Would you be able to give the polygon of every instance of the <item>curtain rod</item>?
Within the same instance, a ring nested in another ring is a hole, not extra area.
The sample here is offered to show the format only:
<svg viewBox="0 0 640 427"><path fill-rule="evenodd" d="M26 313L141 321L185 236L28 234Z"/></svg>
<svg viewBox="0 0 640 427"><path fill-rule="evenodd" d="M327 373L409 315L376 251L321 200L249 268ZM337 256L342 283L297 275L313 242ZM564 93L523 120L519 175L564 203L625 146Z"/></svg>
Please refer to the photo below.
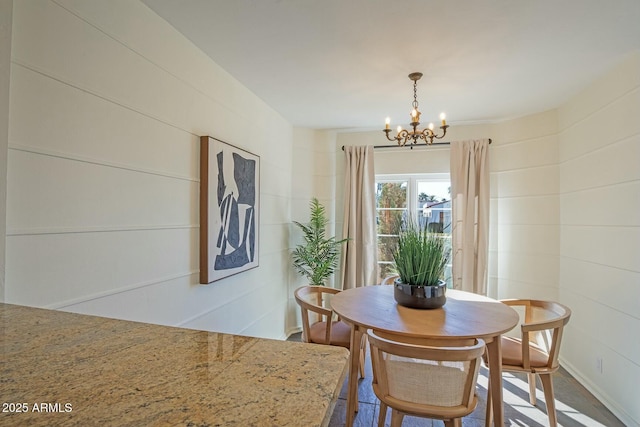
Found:
<svg viewBox="0 0 640 427"><path fill-rule="evenodd" d="M413 149L415 145L415 147L426 147L440 145L449 145L452 143L450 142L447 141L443 142L436 142L428 145L424 144L413 144L403 145L405 146L395 144L385 145L377 145L373 146L374 149L383 148L401 148L408 147L411 149ZM493 139L489 139L489 144L491 144ZM345 146L343 145L341 149L344 151Z"/></svg>

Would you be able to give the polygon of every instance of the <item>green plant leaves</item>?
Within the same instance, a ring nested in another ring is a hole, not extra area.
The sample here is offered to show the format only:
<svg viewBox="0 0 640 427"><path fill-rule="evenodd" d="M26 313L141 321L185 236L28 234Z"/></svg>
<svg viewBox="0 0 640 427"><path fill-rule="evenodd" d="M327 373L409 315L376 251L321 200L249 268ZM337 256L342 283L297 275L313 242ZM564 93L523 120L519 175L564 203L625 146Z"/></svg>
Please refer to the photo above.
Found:
<svg viewBox="0 0 640 427"><path fill-rule="evenodd" d="M395 268L401 280L405 283L417 286L435 286L443 277L445 268L449 260L450 253L446 245L445 238L439 234L427 231L426 227L420 228L414 220L409 220L399 234L398 245L393 254Z"/></svg>
<svg viewBox="0 0 640 427"><path fill-rule="evenodd" d="M297 246L293 253L293 265L296 271L308 279L311 285L324 285L326 281L334 272L337 266L339 255L339 248L342 243L349 239L336 240L335 237L326 238L326 226L328 222L325 209L316 198L312 198L310 205L310 221L308 225L295 221L294 222L303 232L305 243Z"/></svg>

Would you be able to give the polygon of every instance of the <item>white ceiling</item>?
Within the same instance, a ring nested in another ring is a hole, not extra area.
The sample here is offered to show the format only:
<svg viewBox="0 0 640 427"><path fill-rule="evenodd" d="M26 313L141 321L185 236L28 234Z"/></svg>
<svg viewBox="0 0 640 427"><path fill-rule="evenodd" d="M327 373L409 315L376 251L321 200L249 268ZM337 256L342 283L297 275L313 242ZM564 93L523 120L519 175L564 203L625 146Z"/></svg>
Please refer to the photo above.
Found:
<svg viewBox="0 0 640 427"><path fill-rule="evenodd" d="M406 76L415 70L425 74L418 84L418 97L423 122L437 121L440 111L446 111L449 124L488 122L521 116L557 107L632 51L640 49L640 0L329 0L141 0L182 33L217 63L295 126L323 129L383 129L385 116L391 116L393 124L407 124L413 96L412 82Z"/></svg>

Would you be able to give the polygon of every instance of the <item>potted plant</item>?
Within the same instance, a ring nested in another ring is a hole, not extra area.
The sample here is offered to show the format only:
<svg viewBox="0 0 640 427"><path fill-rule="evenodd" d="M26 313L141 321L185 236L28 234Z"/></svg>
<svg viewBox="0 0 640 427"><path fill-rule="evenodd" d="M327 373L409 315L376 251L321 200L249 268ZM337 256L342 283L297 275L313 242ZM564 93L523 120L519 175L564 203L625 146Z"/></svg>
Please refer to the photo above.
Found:
<svg viewBox="0 0 640 427"><path fill-rule="evenodd" d="M400 230L397 246L393 253L394 268L399 276L394 283L394 297L399 304L414 308L438 308L444 305L446 301L446 284L443 279L445 269L450 257L450 251L445 240L441 234L428 231L426 226L421 228L413 219L409 219Z"/></svg>
<svg viewBox="0 0 640 427"><path fill-rule="evenodd" d="M313 198L310 203L310 221L308 225L295 221L294 222L303 232L305 243L297 246L293 253L293 265L296 271L308 279L311 285L323 286L328 278L333 274L337 266L339 254L339 246L348 239L336 240L336 237L326 237L326 226L328 223L324 206L320 204L317 198Z"/></svg>

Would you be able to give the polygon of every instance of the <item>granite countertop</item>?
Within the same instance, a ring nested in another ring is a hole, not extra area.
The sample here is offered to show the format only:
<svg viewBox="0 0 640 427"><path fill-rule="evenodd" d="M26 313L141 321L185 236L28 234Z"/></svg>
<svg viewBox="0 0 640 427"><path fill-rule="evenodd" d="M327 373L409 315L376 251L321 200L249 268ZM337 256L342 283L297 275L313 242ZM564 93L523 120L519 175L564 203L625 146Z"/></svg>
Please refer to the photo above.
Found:
<svg viewBox="0 0 640 427"><path fill-rule="evenodd" d="M327 425L347 371L348 352L345 348L263 339L132 322L0 303L0 425L42 426L61 425L173 426L178 425L203 426L238 426Z"/></svg>

